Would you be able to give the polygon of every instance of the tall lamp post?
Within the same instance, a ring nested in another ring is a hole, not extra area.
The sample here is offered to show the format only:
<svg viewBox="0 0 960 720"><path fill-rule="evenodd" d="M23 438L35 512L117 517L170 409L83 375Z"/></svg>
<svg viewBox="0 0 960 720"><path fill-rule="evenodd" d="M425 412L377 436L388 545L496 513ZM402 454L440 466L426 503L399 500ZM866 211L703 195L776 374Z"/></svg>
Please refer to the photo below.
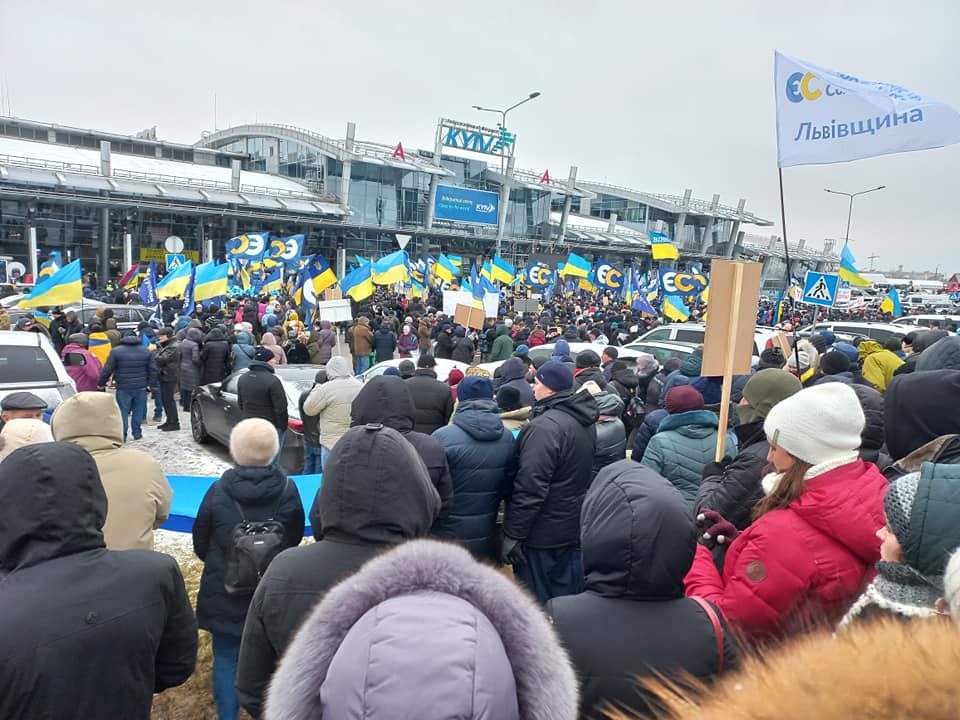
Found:
<svg viewBox="0 0 960 720"><path fill-rule="evenodd" d="M845 241L845 246L849 241L849 233L852 215L853 201L855 197L884 189L886 186L882 185L876 187L854 193L850 193L824 188L824 192L845 196L849 198L849 202L848 217L844 239Z"/></svg>
<svg viewBox="0 0 960 720"><path fill-rule="evenodd" d="M541 92L535 91L529 94L526 98L505 109L495 109L474 105L473 108L480 111L497 113L501 115L501 129L506 130L506 119L508 112L540 96ZM505 147L501 146L501 176L505 171Z"/></svg>

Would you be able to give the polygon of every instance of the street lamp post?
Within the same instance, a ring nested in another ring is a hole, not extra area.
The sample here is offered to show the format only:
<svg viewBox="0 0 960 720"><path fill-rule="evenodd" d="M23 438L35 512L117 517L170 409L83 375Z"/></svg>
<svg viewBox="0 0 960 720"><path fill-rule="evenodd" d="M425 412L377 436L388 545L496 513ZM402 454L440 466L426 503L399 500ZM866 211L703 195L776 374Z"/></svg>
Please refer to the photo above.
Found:
<svg viewBox="0 0 960 720"><path fill-rule="evenodd" d="M854 193L850 193L824 188L824 191L828 193L842 195L848 197L849 199L848 217L844 239L845 241L845 247L849 241L849 232L851 223L852 215L853 200L857 196L885 189L886 185L882 185L876 187Z"/></svg>
<svg viewBox="0 0 960 720"><path fill-rule="evenodd" d="M501 115L501 125L502 131L506 131L506 118L508 112L540 96L541 92L535 91L530 93L527 97L511 106L501 110L489 108L477 105L474 105L473 108L480 111L497 113ZM505 171L505 146L501 144L501 176Z"/></svg>

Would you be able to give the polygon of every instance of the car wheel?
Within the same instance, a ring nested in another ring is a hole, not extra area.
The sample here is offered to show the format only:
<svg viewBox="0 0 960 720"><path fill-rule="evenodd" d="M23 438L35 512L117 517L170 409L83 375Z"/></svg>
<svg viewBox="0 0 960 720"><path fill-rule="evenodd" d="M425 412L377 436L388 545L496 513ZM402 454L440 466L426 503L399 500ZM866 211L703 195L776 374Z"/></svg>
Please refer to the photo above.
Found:
<svg viewBox="0 0 960 720"><path fill-rule="evenodd" d="M194 401L191 406L191 430L193 439L198 443L206 443L210 437L204 425L200 405L198 402Z"/></svg>

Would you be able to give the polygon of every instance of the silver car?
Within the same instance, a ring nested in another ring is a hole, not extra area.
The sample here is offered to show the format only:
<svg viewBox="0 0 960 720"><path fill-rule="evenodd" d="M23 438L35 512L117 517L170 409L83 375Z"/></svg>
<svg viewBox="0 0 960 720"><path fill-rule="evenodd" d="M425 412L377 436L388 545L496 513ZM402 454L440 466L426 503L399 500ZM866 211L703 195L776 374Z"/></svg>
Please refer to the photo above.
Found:
<svg viewBox="0 0 960 720"><path fill-rule="evenodd" d="M76 393L76 387L49 339L40 333L16 331L0 331L0 399L13 392L28 391L43 399L51 409Z"/></svg>

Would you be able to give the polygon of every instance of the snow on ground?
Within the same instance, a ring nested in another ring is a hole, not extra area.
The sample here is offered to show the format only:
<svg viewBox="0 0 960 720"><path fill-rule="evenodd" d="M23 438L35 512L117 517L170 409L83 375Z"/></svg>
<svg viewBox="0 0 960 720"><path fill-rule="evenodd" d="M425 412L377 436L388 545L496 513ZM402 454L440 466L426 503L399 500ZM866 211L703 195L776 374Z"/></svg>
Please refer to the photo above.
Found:
<svg viewBox="0 0 960 720"><path fill-rule="evenodd" d="M160 431L156 422L151 419L143 427L142 439L138 442L128 438L127 447L141 450L150 454L158 461L166 474L209 477L218 477L231 466L229 454L225 447L212 440L207 444L201 445L194 441L191 434L189 412L180 411L180 430L172 432ZM152 418L153 402L150 398L148 417Z"/></svg>

